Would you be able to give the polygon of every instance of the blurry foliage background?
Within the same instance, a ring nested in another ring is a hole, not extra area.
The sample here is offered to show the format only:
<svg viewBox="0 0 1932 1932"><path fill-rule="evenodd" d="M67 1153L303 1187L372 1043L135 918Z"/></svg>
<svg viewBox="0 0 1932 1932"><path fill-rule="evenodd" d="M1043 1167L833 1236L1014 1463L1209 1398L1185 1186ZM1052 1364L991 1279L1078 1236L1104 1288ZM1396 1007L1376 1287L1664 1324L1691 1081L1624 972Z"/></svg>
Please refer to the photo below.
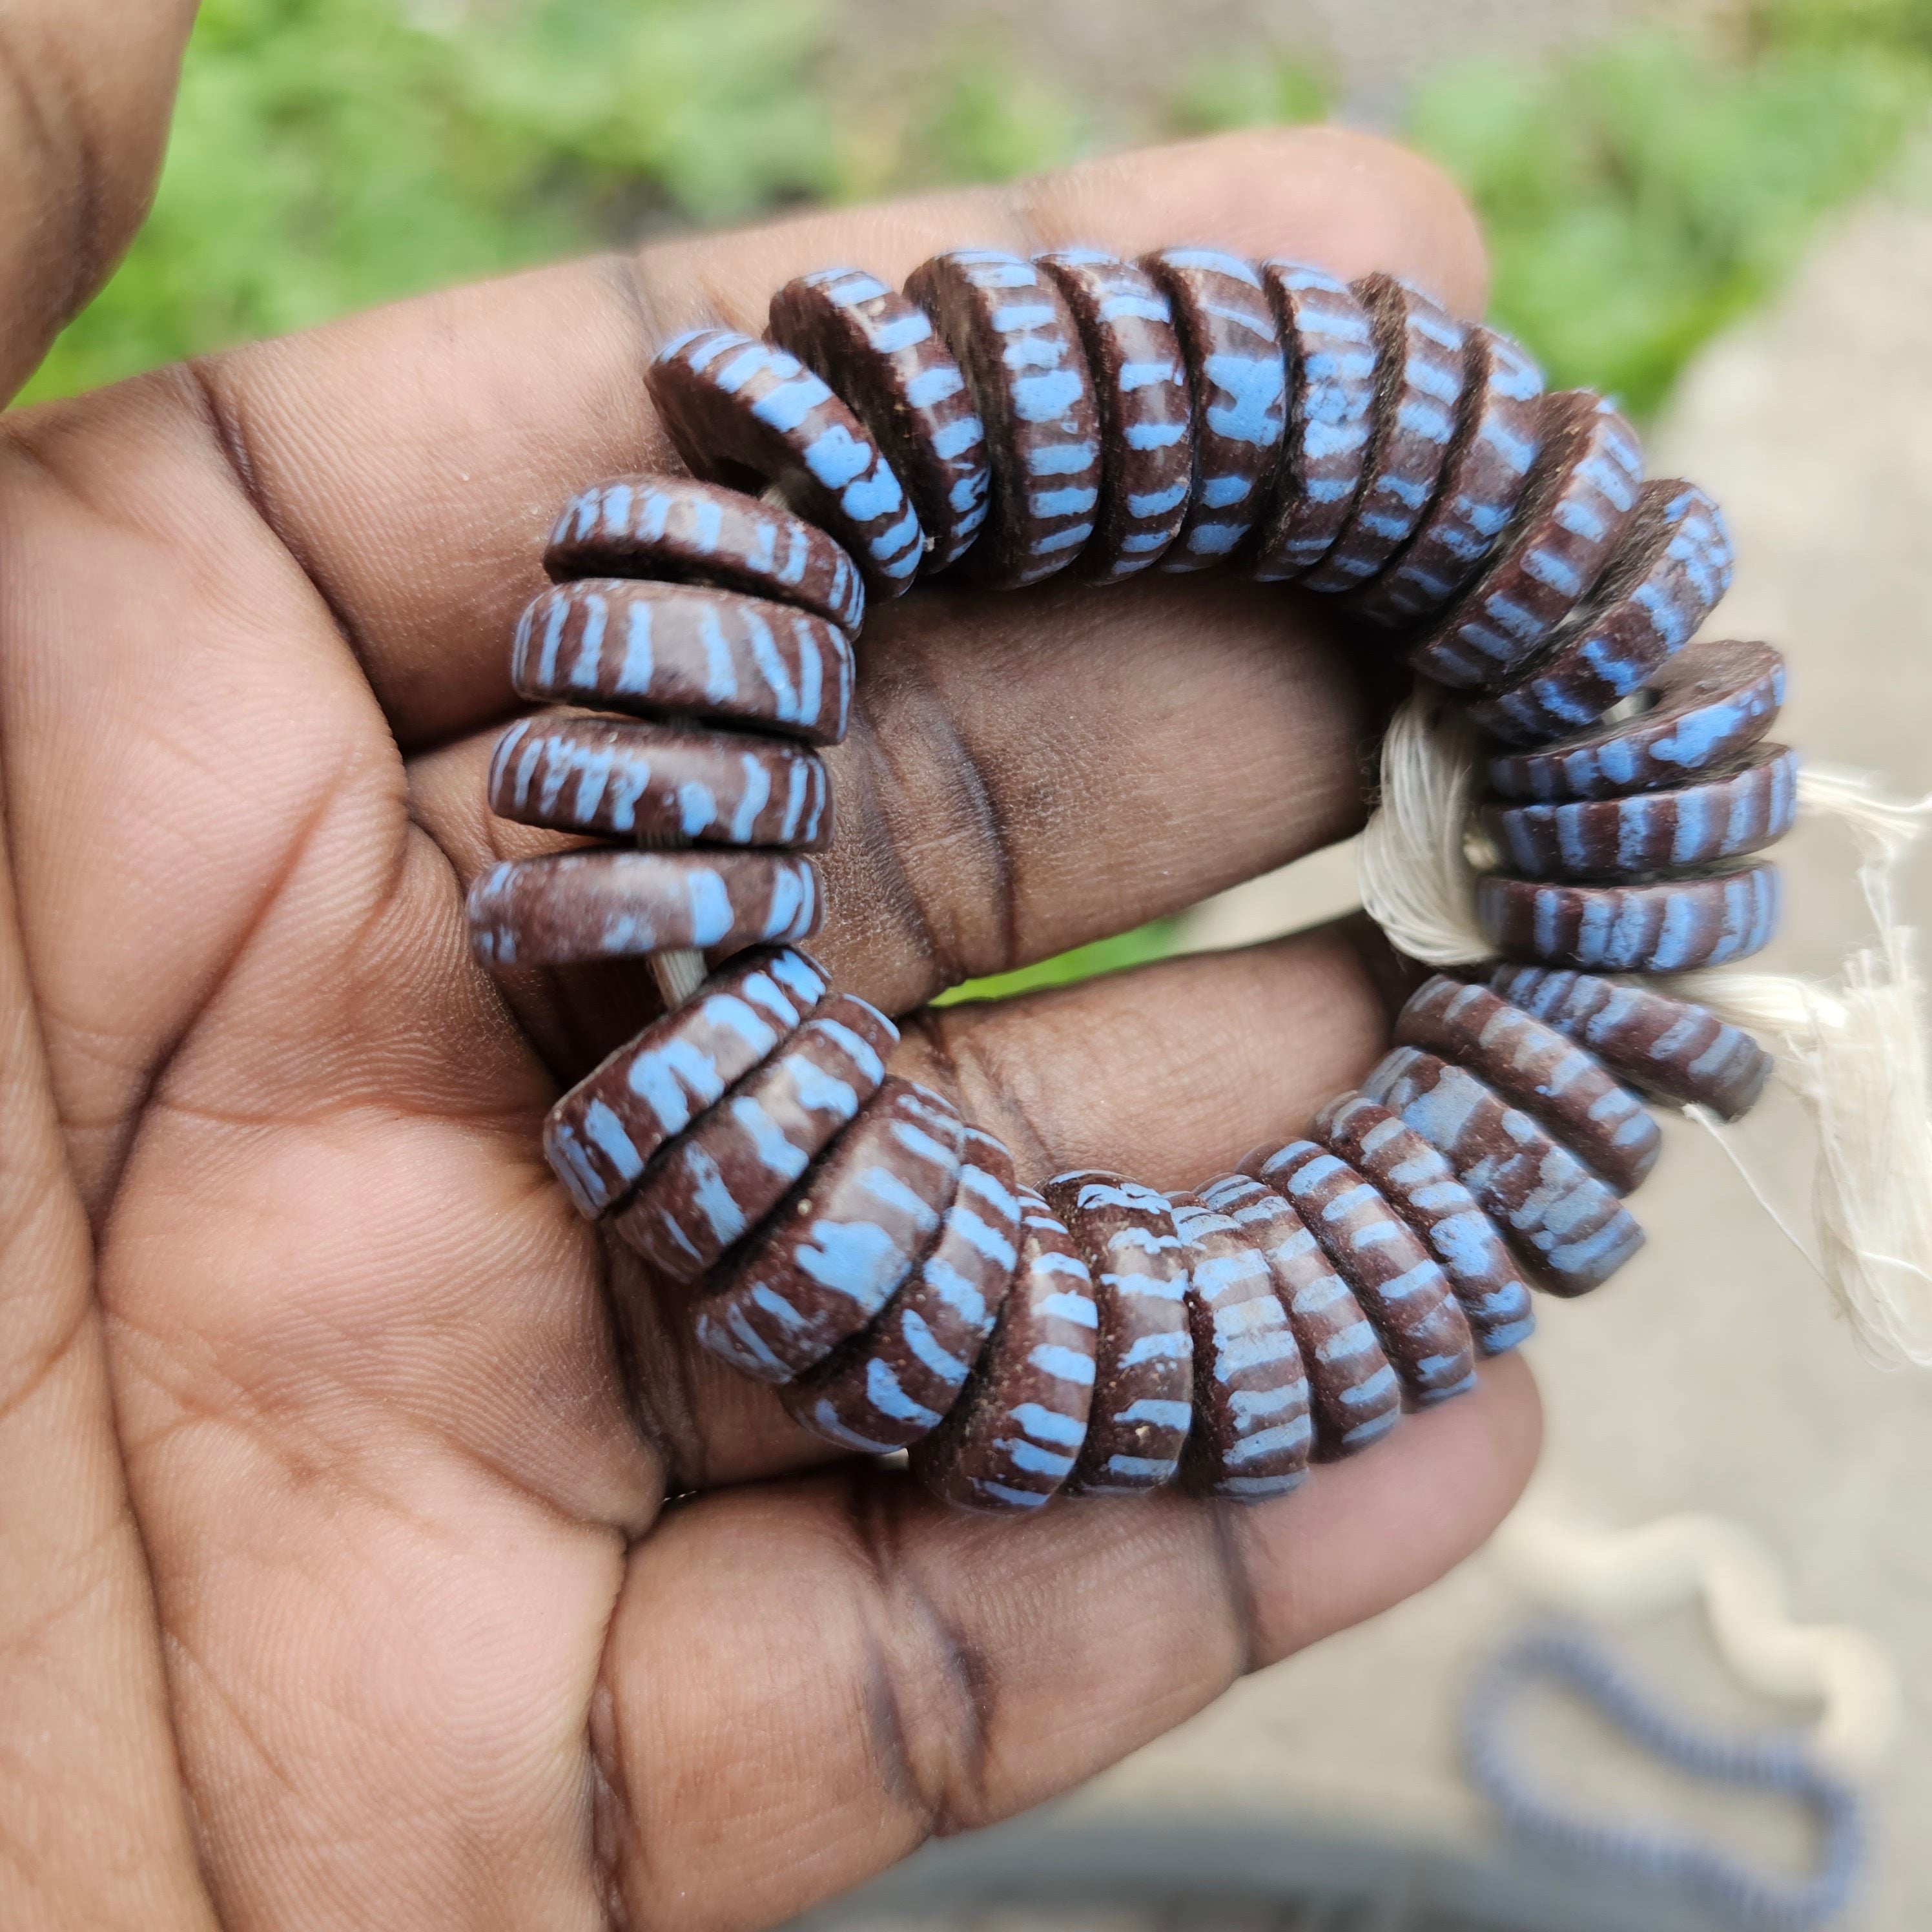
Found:
<svg viewBox="0 0 1932 1932"><path fill-rule="evenodd" d="M169 157L152 218L114 280L56 344L24 399L71 393L183 356L305 326L373 302L676 226L736 220L803 200L846 200L939 182L1010 178L1126 139L1322 118L1335 106L1319 66L1288 54L1228 48L1175 77L1155 124L1113 128L994 44L963 40L917 84L881 89L829 51L835 0L206 0L188 54ZM1469 63L1436 73L1409 101L1404 132L1462 181L1486 222L1495 264L1494 316L1532 346L1556 384L1591 383L1648 415L1699 344L1773 288L1822 214L1880 171L1932 102L1932 0L1744 0L1722 32L1633 34L1532 67ZM1172 933L1156 926L970 989L1000 993L1133 964L1166 950Z"/></svg>
<svg viewBox="0 0 1932 1932"><path fill-rule="evenodd" d="M831 0L206 0L188 56L170 158L152 220L110 286L59 341L28 394L67 394L185 355L304 326L370 302L676 224L731 220L804 199L848 199L937 181L1011 178L1124 137L1320 118L1333 105L1320 72L1306 62L1228 49L1175 79L1161 128L1109 128L993 46L963 43L922 88L881 106L827 50ZM1630 36L1534 68L1469 64L1440 72L1412 100L1405 131L1463 181L1486 219L1496 259L1496 316L1528 341L1558 382L1594 382L1648 412L1695 346L1775 284L1818 215L1874 176L1932 98L1932 0L1753 0L1721 37Z"/></svg>

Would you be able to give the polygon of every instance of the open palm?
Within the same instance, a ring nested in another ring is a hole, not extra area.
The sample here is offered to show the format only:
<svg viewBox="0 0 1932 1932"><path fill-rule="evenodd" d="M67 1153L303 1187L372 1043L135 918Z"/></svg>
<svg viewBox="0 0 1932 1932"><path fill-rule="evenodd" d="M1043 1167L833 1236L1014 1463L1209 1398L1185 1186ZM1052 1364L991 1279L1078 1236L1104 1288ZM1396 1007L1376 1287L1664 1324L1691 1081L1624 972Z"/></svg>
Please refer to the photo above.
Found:
<svg viewBox="0 0 1932 1932"><path fill-rule="evenodd" d="M950 1516L892 1472L829 1458L761 1389L713 1370L634 1262L577 1220L536 1153L548 1100L651 1010L647 981L615 971L493 986L466 957L461 896L479 865L542 839L488 818L481 784L492 728L514 710L504 646L558 502L588 479L667 460L640 379L654 341L700 320L756 327L772 286L838 260L896 278L943 246L1093 241L1127 253L1181 239L1408 274L1466 313L1480 301L1480 259L1466 214L1421 164L1362 139L1304 133L1134 155L1015 190L945 197L580 264L409 305L8 419L0 454L0 750L10 880L0 967L0 1889L8 1927L762 1925L860 1880L938 1831L987 1821L1067 1786L1200 1707L1239 1673L1387 1605L1465 1554L1511 1500L1534 1449L1534 1396L1516 1365L1278 1505L1065 1504L1018 1526ZM1351 830L1369 707L1348 663L1298 602L1238 582L1171 578L1124 592L920 592L868 627L854 730L832 760L842 823L818 951L842 984L902 1014L952 982L1142 923ZM1030 1172L1102 1161L1177 1186L1292 1128L1375 1055L1386 1022L1372 948L1351 928L908 1024L904 1064L952 1086ZM112 30L70 0L14 50L16 100L37 101L0 238L15 304L4 351L15 382L127 235L146 192L183 7Z"/></svg>

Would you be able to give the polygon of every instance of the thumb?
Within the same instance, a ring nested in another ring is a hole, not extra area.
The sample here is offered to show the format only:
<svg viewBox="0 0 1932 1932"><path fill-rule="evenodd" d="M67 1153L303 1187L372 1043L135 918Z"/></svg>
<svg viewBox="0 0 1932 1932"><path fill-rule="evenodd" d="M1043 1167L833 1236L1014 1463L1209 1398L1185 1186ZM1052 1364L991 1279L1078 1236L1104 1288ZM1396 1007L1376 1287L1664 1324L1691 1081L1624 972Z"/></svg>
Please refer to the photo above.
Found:
<svg viewBox="0 0 1932 1932"><path fill-rule="evenodd" d="M37 367L56 334L97 291L125 250L148 210L164 151L184 44L196 13L195 0L12 0L0 13L0 285L12 298L0 320L0 398L10 398Z"/></svg>

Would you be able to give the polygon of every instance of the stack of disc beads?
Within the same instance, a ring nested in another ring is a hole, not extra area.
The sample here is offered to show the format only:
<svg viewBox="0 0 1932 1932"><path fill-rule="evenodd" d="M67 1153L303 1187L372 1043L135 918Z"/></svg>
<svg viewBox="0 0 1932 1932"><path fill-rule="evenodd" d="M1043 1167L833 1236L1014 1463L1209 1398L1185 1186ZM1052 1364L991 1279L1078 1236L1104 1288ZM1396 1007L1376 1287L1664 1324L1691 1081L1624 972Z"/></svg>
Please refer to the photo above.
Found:
<svg viewBox="0 0 1932 1932"><path fill-rule="evenodd" d="M585 1215L610 1220L668 1289L687 1292L704 1345L779 1392L801 1424L853 1450L904 1449L937 1494L975 1509L1030 1510L1056 1493L1136 1494L1177 1479L1200 1494L1264 1498L1473 1382L1475 1356L1512 1348L1533 1325L1526 1285L1575 1295L1606 1280L1643 1238L1622 1202L1654 1164L1659 1136L1637 1093L1738 1116L1762 1089L1769 1060L1750 1038L1664 991L1607 977L1711 964L1756 950L1775 922L1776 870L1752 860L1790 820L1793 756L1760 742L1783 697L1781 660L1762 644L1687 643L1727 585L1731 558L1715 506L1689 484L1642 482L1636 437L1609 403L1586 392L1547 394L1520 350L1384 275L1346 286L1306 266L1178 248L1130 263L1092 250L941 255L897 291L850 269L806 276L778 292L767 340L704 328L666 344L649 379L658 412L697 479L632 476L588 490L565 509L544 560L554 580L518 628L514 680L530 700L622 711L645 722L550 711L512 728L491 770L492 806L521 822L626 842L497 866L472 892L476 950L497 968L706 949L728 963L566 1095L548 1120L545 1152ZM1503 962L1481 977L1430 979L1400 1015L1394 1051L1295 1140L1173 1197L1110 1172L1075 1172L1022 1188L1008 1151L940 1095L887 1072L896 1028L793 947L820 918L814 850L831 836L822 746L843 733L865 595L896 596L922 574L1017 586L1064 570L1098 581L1220 566L1321 592L1402 640L1415 671L1459 698L1494 748L1481 823L1504 862L1483 884L1480 915Z"/></svg>

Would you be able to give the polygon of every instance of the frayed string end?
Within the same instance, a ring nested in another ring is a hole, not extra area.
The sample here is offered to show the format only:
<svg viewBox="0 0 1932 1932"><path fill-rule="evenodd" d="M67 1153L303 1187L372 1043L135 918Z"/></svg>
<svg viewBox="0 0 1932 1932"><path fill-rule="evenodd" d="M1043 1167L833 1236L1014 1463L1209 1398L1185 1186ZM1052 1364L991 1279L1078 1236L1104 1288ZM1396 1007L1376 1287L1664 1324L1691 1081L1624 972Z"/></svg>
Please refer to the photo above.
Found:
<svg viewBox="0 0 1932 1932"><path fill-rule="evenodd" d="M1672 988L1733 1022L1768 1036L1778 1057L1780 1074L1812 1118L1820 1148L1814 1199L1820 1251L1816 1264L1869 1355L1882 1366L1932 1366L1932 1082L1928 1082L1924 986L1916 965L1914 933L1896 918L1893 885L1897 866L1932 818L1932 800L1907 803L1882 798L1866 776L1816 767L1801 774L1799 800L1804 812L1838 819L1860 845L1859 880L1876 928L1875 942L1852 952L1835 983L1724 970L1682 975Z"/></svg>
<svg viewBox="0 0 1932 1932"><path fill-rule="evenodd" d="M1778 1056L1780 1076L1813 1118L1820 1148L1814 1203L1820 1252L1814 1262L1875 1361L1932 1367L1932 1081L1928 1076L1924 986L1916 964L1912 932L1897 919L1892 885L1898 865L1932 818L1932 798L1914 803L1885 799L1864 774L1808 766L1799 777L1800 808L1842 822L1860 845L1859 878L1876 930L1875 942L1852 953L1835 982L1723 970L1675 975L1664 986L1767 1040ZM1470 828L1480 759L1471 727L1440 694L1419 688L1396 712L1382 746L1380 802L1362 837L1358 868L1364 904L1400 952L1438 968L1469 965L1493 956L1475 914L1478 880L1494 858L1478 847ZM1724 1129L1703 1120L1736 1160Z"/></svg>

